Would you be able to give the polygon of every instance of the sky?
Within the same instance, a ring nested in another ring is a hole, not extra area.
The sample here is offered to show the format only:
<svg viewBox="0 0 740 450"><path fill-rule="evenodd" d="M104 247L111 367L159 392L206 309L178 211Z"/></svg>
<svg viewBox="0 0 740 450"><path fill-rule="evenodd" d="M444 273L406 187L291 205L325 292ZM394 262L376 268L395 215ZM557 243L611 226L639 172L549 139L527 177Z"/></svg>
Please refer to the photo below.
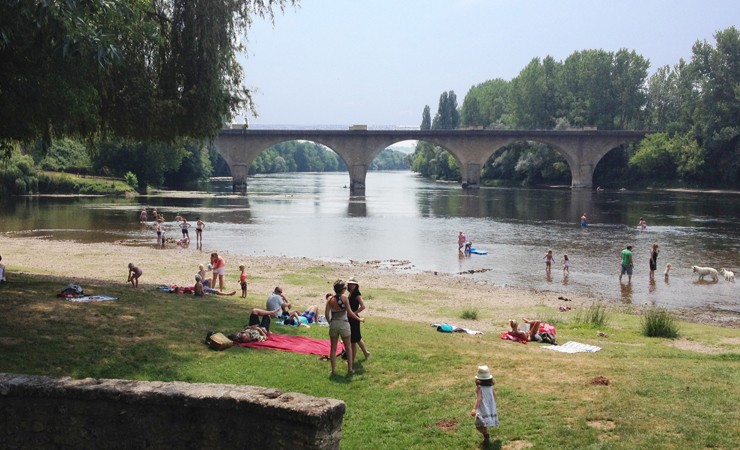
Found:
<svg viewBox="0 0 740 450"><path fill-rule="evenodd" d="M714 32L733 26L740 27L740 3L735 0L365 0L301 0L299 8L290 7L275 16L274 24L258 18L247 32L247 50L240 58L245 74L245 86L252 90L258 116L248 118L251 126L317 126L367 124L371 127L420 125L425 104L434 116L442 92L454 91L461 106L470 87L492 79L512 80L534 58L552 57L561 62L578 50L599 49L615 52L623 48L635 51L650 61L650 73L663 66L674 66L680 59L691 60L692 46L698 39L715 45Z"/></svg>

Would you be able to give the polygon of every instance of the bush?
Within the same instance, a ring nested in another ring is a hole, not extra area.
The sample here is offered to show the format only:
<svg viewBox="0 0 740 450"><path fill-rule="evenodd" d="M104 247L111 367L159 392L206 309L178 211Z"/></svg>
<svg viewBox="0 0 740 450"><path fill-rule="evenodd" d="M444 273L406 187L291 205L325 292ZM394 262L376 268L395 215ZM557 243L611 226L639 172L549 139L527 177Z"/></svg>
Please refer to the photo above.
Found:
<svg viewBox="0 0 740 450"><path fill-rule="evenodd" d="M595 302L586 310L580 310L575 316L575 321L578 323L589 325L593 327L604 327L608 324L609 320L608 314L605 305L599 302Z"/></svg>
<svg viewBox="0 0 740 450"><path fill-rule="evenodd" d="M23 195L37 192L38 188L38 180L36 171L33 165L33 161L30 156L22 155L18 152L14 151L6 162L0 165L0 194L5 195Z"/></svg>
<svg viewBox="0 0 740 450"><path fill-rule="evenodd" d="M672 339L678 337L679 331L678 324L670 312L662 308L651 308L643 315L641 323L642 327L642 334L647 337L659 337L670 338Z"/></svg>
<svg viewBox="0 0 740 450"><path fill-rule="evenodd" d="M139 183L136 174L133 173L129 171L124 176L124 180L127 185L134 189L137 189Z"/></svg>
<svg viewBox="0 0 740 450"><path fill-rule="evenodd" d="M464 310L463 310L460 317L463 319L473 320L477 320L478 318L478 313L477 309L466 309Z"/></svg>

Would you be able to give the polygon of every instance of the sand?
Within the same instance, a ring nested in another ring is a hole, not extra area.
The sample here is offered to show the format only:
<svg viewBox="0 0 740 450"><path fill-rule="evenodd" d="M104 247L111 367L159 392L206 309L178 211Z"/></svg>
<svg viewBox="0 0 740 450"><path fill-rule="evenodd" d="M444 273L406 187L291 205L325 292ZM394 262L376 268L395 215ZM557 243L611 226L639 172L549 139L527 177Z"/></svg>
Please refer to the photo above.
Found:
<svg viewBox="0 0 740 450"><path fill-rule="evenodd" d="M560 305L576 308L591 305L595 299L571 297L569 302L560 301L558 293L520 288L495 286L460 275L429 272L412 273L408 270L393 268L393 261L352 261L348 263L335 263L302 258L239 255L217 248L195 249L194 244L186 249L169 244L163 249L153 246L130 245L126 241L87 244L30 237L0 235L0 253L11 283L14 273L38 274L60 279L60 287L67 284L127 286L127 266L130 261L143 269L139 290L152 289L160 285L192 286L199 264L208 264L211 252L217 252L226 260L225 290L238 290L239 263L245 264L250 279L248 303L261 308L268 294L279 284L297 309L320 303L336 278L358 277L368 307L364 317L385 317L434 323L444 322L488 332L506 330L509 317L520 319L539 307L552 308L551 316L573 312L559 313ZM676 314L683 320L716 324L740 329L740 315L725 311L703 310L675 310ZM325 279L323 284L308 286L296 281L294 274L310 268L319 268ZM413 293L417 303L412 305L399 301L387 301L382 294L388 290ZM474 309L480 313L480 320L464 320L459 317L464 309ZM624 305L614 303L613 307L625 310Z"/></svg>

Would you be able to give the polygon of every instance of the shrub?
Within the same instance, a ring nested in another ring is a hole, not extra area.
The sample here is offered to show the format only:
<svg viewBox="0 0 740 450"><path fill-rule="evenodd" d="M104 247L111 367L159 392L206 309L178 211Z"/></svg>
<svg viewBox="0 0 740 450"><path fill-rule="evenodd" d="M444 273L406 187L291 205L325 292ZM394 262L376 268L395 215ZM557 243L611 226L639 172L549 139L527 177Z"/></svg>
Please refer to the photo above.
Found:
<svg viewBox="0 0 740 450"><path fill-rule="evenodd" d="M137 175L129 171L124 176L124 180L127 185L134 189L138 188L138 180Z"/></svg>
<svg viewBox="0 0 740 450"><path fill-rule="evenodd" d="M575 321L578 323L589 325L593 327L603 327L607 325L609 321L608 314L605 305L599 302L595 302L586 310L580 310L575 316Z"/></svg>
<svg viewBox="0 0 740 450"><path fill-rule="evenodd" d="M678 337L679 331L678 324L670 312L662 308L651 308L644 313L641 322L643 335L649 337L659 337L670 338L672 339Z"/></svg>
<svg viewBox="0 0 740 450"><path fill-rule="evenodd" d="M477 309L467 309L463 310L460 317L463 319L476 320L478 319L478 313Z"/></svg>

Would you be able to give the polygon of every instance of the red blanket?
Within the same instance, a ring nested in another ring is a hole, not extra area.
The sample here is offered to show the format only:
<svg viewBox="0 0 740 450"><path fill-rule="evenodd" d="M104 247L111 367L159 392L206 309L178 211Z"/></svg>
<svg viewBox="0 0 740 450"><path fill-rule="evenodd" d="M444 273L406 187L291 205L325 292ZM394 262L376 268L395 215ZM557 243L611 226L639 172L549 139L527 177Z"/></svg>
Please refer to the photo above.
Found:
<svg viewBox="0 0 740 450"><path fill-rule="evenodd" d="M330 352L330 340L318 339L295 335L286 335L273 333L269 335L267 340L262 342L238 343L234 345L254 348L269 349L286 351L307 354L311 354L325 356L329 356ZM340 354L344 348L343 342L340 340L337 345L337 353Z"/></svg>

